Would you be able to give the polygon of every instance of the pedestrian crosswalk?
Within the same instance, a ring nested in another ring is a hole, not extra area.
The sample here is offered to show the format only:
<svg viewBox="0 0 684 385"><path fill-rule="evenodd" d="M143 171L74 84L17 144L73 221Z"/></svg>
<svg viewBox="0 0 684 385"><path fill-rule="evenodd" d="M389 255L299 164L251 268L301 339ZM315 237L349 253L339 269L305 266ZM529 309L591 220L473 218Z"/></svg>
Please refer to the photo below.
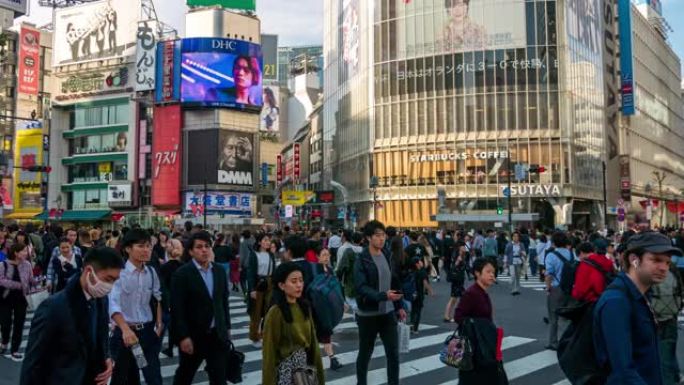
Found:
<svg viewBox="0 0 684 385"><path fill-rule="evenodd" d="M545 283L539 280L539 277L528 274L528 279L526 280L524 276L521 276L520 283L520 287L531 289L537 291L545 291ZM498 282L508 283L512 283L512 276L508 274L500 274L496 277Z"/></svg>
<svg viewBox="0 0 684 385"><path fill-rule="evenodd" d="M445 339L454 331L451 324L438 325L424 324L417 335L411 335L411 353L401 355L400 374L402 384L416 384L425 383L442 384L458 384L458 371L442 364L439 360L439 352ZM544 350L542 341L519 336L506 336L503 341L504 366L511 384L558 385L564 384L564 378L557 364L555 352ZM335 343L336 357L343 366L339 371L326 370L326 385L356 385L356 374L355 361L358 354L358 334L356 323L352 315L346 315L336 329L333 338ZM251 341L247 338L249 321L245 305L239 296L230 299L233 330L231 331L233 342L237 349L245 353L245 361L242 385L257 385L261 383L262 373L261 361L262 357L261 350L253 347ZM369 366L368 384L387 384L386 355L379 338ZM161 373L165 384L171 384L178 365L177 348L172 359L160 353ZM209 385L206 373L201 368L195 377L193 384ZM33 313L27 316L21 350L25 349ZM329 360L324 357L324 367L329 367ZM163 347L167 344L165 337Z"/></svg>

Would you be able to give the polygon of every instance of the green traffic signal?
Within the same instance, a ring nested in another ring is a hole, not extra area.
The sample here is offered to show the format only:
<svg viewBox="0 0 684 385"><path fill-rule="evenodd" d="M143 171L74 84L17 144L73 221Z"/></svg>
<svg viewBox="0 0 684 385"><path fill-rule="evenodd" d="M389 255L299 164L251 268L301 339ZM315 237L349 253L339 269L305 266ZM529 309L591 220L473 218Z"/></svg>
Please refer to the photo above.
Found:
<svg viewBox="0 0 684 385"><path fill-rule="evenodd" d="M503 207L499 207L501 206L497 207L497 214L499 215L503 215L504 210Z"/></svg>

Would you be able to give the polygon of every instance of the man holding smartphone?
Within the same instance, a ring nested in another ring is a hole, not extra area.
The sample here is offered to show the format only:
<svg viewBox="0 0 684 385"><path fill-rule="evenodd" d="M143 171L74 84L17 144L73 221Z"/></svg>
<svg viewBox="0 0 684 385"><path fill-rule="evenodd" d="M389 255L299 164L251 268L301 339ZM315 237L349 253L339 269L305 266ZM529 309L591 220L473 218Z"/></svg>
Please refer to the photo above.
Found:
<svg viewBox="0 0 684 385"><path fill-rule="evenodd" d="M383 253L386 236L385 227L381 222L375 220L368 222L364 228L364 236L368 239L369 244L355 261L353 273L358 308L357 319L359 330L359 351L356 363L358 385L366 385L369 362L373 352L377 335L379 334L384 346L387 363L387 377L389 385L399 385L399 353L397 323L397 317L404 322L407 316L402 304L401 284L398 273L391 270L390 256Z"/></svg>

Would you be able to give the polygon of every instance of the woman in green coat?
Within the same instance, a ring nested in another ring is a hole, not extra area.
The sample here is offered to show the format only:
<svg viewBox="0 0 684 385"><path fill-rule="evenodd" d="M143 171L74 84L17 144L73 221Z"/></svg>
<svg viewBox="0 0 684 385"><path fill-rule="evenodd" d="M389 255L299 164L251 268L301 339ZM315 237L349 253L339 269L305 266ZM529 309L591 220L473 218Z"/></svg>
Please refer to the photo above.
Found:
<svg viewBox="0 0 684 385"><path fill-rule="evenodd" d="M290 262L285 262L276 268L273 278L274 285L273 296L273 304L266 315L263 340L262 385L288 385L292 383L291 374L294 369L302 367L311 367L315 369L319 385L325 384L323 365L314 325L311 309L307 300L302 297L304 286L303 273L297 264Z"/></svg>

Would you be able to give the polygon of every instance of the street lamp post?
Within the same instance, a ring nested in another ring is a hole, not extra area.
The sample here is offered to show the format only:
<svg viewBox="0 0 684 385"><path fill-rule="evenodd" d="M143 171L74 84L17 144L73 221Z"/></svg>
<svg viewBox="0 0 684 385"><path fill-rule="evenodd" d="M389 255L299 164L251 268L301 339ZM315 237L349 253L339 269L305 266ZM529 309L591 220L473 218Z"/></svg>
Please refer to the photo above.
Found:
<svg viewBox="0 0 684 385"><path fill-rule="evenodd" d="M373 219L377 221L377 188L379 183L378 181L378 177L376 176L372 176L369 184L371 188L373 191Z"/></svg>
<svg viewBox="0 0 684 385"><path fill-rule="evenodd" d="M663 228L664 213L663 190L663 182L667 176L664 172L657 171L653 171L653 175L655 180L658 184L658 192L660 201L660 227Z"/></svg>

